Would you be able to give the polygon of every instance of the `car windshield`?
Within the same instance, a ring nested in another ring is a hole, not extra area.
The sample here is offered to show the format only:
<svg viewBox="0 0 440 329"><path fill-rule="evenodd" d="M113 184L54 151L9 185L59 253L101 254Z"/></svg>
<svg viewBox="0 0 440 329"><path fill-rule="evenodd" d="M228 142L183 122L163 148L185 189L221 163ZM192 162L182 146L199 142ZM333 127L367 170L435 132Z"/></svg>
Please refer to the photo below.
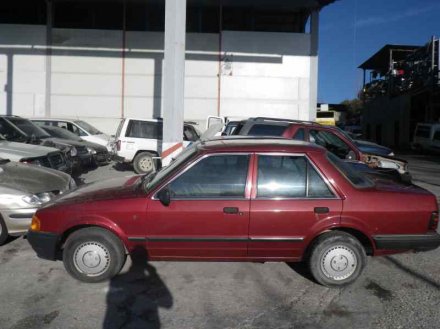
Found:
<svg viewBox="0 0 440 329"><path fill-rule="evenodd" d="M43 129L52 136L58 138L66 139L71 140L78 141L82 141L82 139L78 136L67 130L63 128L54 127L46 126L42 126Z"/></svg>
<svg viewBox="0 0 440 329"><path fill-rule="evenodd" d="M26 119L15 117L11 117L7 119L14 125L28 136L31 137L35 137L38 139L42 139L51 137L50 135L41 128L34 124L30 121Z"/></svg>
<svg viewBox="0 0 440 329"><path fill-rule="evenodd" d="M197 142L188 147L176 158L172 161L170 165L164 167L156 173L148 175L144 177L144 187L146 191L148 191L154 188L166 177L170 174L174 172L179 168L197 153Z"/></svg>
<svg viewBox="0 0 440 329"><path fill-rule="evenodd" d="M369 188L374 186L374 182L367 177L367 176L360 172L354 169L354 167L350 165L336 156L332 153L328 152L327 157L331 163L335 166L337 170L341 172L349 181L353 185L357 188Z"/></svg>
<svg viewBox="0 0 440 329"><path fill-rule="evenodd" d="M92 135L95 135L104 134L96 128L86 122L79 120L73 122L83 129Z"/></svg>
<svg viewBox="0 0 440 329"><path fill-rule="evenodd" d="M352 142L355 143L355 142L353 138L349 132L345 131L342 129L338 127L336 128L348 139Z"/></svg>

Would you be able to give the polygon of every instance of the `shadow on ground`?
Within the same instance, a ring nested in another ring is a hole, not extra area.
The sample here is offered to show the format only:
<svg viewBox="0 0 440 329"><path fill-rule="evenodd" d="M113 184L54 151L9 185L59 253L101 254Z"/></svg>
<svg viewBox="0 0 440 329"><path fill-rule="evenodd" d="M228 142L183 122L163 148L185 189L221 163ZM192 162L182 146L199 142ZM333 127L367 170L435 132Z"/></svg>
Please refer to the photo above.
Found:
<svg viewBox="0 0 440 329"><path fill-rule="evenodd" d="M107 306L103 329L126 328L160 329L161 325L159 313L159 308L170 309L173 305L173 298L169 290L164 282L158 274L154 266L147 263L147 254L146 250L142 248L138 248L131 255L132 263L128 272L118 275L111 280L107 297Z"/></svg>

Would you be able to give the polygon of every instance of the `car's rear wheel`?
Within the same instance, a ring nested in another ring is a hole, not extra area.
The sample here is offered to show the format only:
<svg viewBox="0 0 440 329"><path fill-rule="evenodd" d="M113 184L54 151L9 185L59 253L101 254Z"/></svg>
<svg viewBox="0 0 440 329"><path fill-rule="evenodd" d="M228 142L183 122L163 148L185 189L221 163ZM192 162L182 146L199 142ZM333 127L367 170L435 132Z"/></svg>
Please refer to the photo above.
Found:
<svg viewBox="0 0 440 329"><path fill-rule="evenodd" d="M126 256L124 247L120 239L110 232L101 228L93 227L79 230L73 233L68 238L64 246L63 253L63 259L64 265L69 274L81 281L89 283L101 282L109 279L119 273L126 260Z"/></svg>
<svg viewBox="0 0 440 329"><path fill-rule="evenodd" d="M0 246L4 244L7 240L8 236L8 231L5 223L3 219L0 215Z"/></svg>
<svg viewBox="0 0 440 329"><path fill-rule="evenodd" d="M147 174L155 171L156 169L155 163L152 154L147 152L144 152L137 154L133 161L133 165L134 169L137 174Z"/></svg>
<svg viewBox="0 0 440 329"><path fill-rule="evenodd" d="M347 233L334 231L325 233L318 237L311 248L309 260L309 268L313 276L317 282L323 285L331 287L338 287L350 284L356 280L361 274L366 263L366 256L365 249L355 237Z"/></svg>

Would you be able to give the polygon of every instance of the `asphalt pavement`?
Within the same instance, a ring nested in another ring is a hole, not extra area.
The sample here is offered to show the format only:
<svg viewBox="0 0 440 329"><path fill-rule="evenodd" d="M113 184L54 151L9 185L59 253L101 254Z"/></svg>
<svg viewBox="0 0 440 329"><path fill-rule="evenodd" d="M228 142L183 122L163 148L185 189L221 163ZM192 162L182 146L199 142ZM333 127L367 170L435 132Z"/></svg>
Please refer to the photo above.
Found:
<svg viewBox="0 0 440 329"><path fill-rule="evenodd" d="M325 288L312 281L303 266L280 263L267 263L263 264L245 263L154 262L135 266L129 259L122 273L110 282L98 284L84 284L73 279L65 272L62 262L51 262L38 259L25 239L20 238L11 241L0 249L0 328L22 329L41 328L215 328L339 328L438 328L440 323L440 250L416 254L412 253L383 257L369 258L365 273L352 285L342 289ZM430 190L440 198L440 158L410 155L404 157L408 159L415 183ZM83 175L80 184L108 178L133 174L126 168L115 168L109 165Z"/></svg>

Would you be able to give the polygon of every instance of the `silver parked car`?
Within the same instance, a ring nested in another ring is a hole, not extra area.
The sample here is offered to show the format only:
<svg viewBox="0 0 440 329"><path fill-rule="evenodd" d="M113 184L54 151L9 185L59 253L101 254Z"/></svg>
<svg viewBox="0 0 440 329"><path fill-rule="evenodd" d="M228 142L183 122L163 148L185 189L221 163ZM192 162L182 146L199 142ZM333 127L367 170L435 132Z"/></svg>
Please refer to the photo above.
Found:
<svg viewBox="0 0 440 329"><path fill-rule="evenodd" d="M25 234L29 227L33 215L38 208L58 195L62 194L76 187L76 183L68 174L55 170L28 164L23 164L0 158L0 245L4 244L9 236L19 236Z"/></svg>

